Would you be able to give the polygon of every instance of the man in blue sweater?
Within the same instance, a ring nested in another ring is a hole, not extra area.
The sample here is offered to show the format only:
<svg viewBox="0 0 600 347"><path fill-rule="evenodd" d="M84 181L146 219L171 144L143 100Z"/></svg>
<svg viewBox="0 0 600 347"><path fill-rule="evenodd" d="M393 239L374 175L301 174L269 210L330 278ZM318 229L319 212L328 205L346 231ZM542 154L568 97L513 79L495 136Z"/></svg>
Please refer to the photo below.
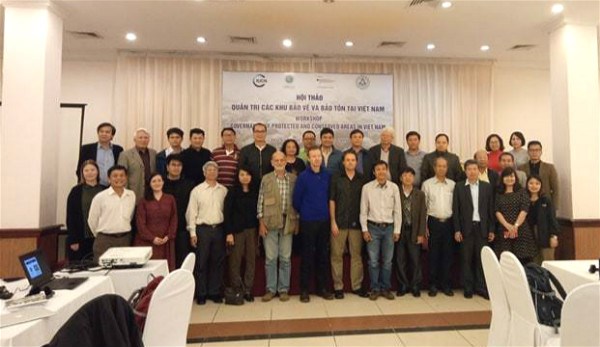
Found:
<svg viewBox="0 0 600 347"><path fill-rule="evenodd" d="M327 300L332 300L334 296L328 289L329 262L330 222L329 210L328 206L331 174L322 167L323 159L321 149L315 147L308 150L308 155L310 166L300 174L297 180L293 197L293 206L300 215L300 230L302 237L301 270L300 281L301 294L300 301L305 303L310 301L309 292L309 286L312 275L316 274L316 286L317 294Z"/></svg>

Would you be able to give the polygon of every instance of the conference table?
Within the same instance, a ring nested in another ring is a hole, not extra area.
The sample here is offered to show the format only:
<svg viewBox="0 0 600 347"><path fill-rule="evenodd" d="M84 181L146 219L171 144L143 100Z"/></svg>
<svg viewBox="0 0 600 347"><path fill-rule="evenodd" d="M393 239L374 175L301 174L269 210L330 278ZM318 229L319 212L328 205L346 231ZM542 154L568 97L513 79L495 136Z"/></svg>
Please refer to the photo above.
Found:
<svg viewBox="0 0 600 347"><path fill-rule="evenodd" d="M600 281L600 278L598 272L591 274L588 270L592 264L599 266L597 258L596 260L575 260L553 261L544 261L542 266L550 271L559 281L567 293L568 294L577 287L587 283L591 283Z"/></svg>
<svg viewBox="0 0 600 347"><path fill-rule="evenodd" d="M151 281L153 277L162 276L167 276L169 272L167 260L161 259L159 260L149 260L143 267L126 269L104 269L97 271L85 271L70 273L59 272L60 276L69 277L95 277L102 276L109 277L112 281L115 293L127 300L133 292L145 286Z"/></svg>
<svg viewBox="0 0 600 347"><path fill-rule="evenodd" d="M113 283L109 277L99 276L91 277L76 288L72 290L55 290L55 295L45 303L39 305L55 313L49 317L0 328L0 346L4 347L21 346L40 346L48 343L64 323L82 306L93 299L102 295L114 293ZM6 286L8 290L14 293L13 299L23 297L28 293L28 281L25 279L8 283L0 283ZM0 311L5 312L4 301L0 299Z"/></svg>

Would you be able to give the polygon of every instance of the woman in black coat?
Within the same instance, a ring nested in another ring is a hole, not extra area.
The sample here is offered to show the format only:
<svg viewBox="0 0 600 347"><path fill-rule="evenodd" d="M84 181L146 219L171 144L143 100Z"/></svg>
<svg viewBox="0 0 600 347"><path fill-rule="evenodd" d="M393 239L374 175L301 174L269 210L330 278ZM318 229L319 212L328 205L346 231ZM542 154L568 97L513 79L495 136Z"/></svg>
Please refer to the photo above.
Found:
<svg viewBox="0 0 600 347"><path fill-rule="evenodd" d="M529 196L530 202L529 214L527 216L527 221L533 231L536 238L536 242L540 250L539 255L535 260L539 263L546 260L554 260L555 250L558 245L558 236L560 229L556 218L555 211L551 198L541 194L542 184L541 178L536 175L532 175L527 180L527 191Z"/></svg>
<svg viewBox="0 0 600 347"><path fill-rule="evenodd" d="M80 182L72 188L68 196L67 203L66 220L68 235L67 240L69 262L80 261L86 258L90 258L93 253L93 249L94 237L87 222L91 203L96 194L107 188L99 184L99 169L97 164L92 160L85 160L80 167Z"/></svg>

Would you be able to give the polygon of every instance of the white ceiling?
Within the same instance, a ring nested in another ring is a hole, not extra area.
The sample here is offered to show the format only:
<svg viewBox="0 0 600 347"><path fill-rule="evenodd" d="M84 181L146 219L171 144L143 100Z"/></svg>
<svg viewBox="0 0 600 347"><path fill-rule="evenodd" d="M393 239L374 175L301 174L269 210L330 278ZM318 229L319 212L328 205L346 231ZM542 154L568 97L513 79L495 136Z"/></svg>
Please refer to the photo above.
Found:
<svg viewBox="0 0 600 347"><path fill-rule="evenodd" d="M556 23L565 19L572 22L598 25L600 16L599 1L562 1L566 8L562 15L553 15L550 10L553 1L454 1L454 6L447 10L427 4L409 8L410 1L360 1L338 0L329 4L319 0L291 1L67 1L53 1L65 14L65 30L97 32L103 39L79 39L65 33L64 42L65 56L99 56L114 55L119 49L136 50L236 53L248 53L264 55L317 56L346 56L479 58L538 63L548 62L548 33ZM256 37L256 45L233 44L229 42L229 35ZM380 41L405 41L406 45L401 48L377 48ZM516 44L533 44L538 46L530 51L507 51ZM136 32L138 40L132 43L125 40L124 36L128 31ZM283 48L281 41L285 38L292 38L294 45L289 49ZM200 35L206 37L207 43L201 46L194 39ZM482 52L478 49L483 43L491 46L490 52ZM427 43L434 43L437 47L432 53L425 49ZM348 49L343 45L346 40L354 41L354 47Z"/></svg>

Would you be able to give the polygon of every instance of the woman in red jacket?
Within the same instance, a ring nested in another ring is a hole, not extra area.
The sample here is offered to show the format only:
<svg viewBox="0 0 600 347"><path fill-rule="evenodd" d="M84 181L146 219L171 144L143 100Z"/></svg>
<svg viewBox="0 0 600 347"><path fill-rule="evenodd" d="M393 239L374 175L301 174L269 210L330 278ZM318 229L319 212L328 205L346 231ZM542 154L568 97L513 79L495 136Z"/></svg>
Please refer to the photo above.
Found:
<svg viewBox="0 0 600 347"><path fill-rule="evenodd" d="M136 212L136 221L138 230L134 242L134 246L152 246L152 259L167 259L170 271L175 269L175 256L174 243L177 227L177 212L175 199L172 195L163 193L164 180L160 174L155 171L150 177L146 185L144 197L138 204Z"/></svg>

